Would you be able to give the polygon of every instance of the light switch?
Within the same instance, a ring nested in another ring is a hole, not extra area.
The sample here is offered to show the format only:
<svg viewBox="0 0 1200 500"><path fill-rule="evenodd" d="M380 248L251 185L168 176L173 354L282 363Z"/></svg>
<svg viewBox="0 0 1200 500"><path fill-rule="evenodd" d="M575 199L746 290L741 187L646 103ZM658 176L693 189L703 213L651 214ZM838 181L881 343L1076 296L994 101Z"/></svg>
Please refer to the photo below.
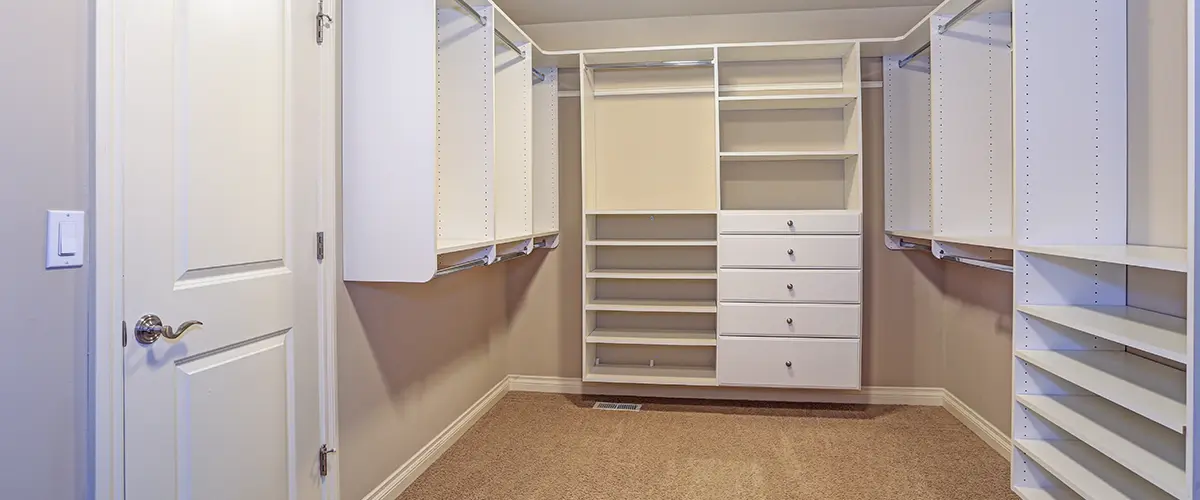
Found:
<svg viewBox="0 0 1200 500"><path fill-rule="evenodd" d="M81 267L84 261L85 221L84 211L64 211L50 210L47 217L46 268L51 269Z"/></svg>

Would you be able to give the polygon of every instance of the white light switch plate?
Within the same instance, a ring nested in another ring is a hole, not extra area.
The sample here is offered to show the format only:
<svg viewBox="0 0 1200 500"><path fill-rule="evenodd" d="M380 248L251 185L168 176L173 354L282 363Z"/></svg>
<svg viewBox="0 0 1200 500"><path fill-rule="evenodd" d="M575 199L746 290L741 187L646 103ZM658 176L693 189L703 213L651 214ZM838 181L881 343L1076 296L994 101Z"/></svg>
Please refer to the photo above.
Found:
<svg viewBox="0 0 1200 500"><path fill-rule="evenodd" d="M47 218L46 245L46 269L70 268L83 266L86 247L85 243L86 225L84 211L67 211L49 210Z"/></svg>

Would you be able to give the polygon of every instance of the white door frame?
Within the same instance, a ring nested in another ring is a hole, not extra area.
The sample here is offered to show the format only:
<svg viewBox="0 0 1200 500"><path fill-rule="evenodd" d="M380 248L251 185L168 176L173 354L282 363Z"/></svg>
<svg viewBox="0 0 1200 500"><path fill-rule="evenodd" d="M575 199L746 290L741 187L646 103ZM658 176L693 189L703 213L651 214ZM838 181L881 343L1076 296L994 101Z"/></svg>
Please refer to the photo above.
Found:
<svg viewBox="0 0 1200 500"><path fill-rule="evenodd" d="M122 344L123 298L122 204L123 154L120 130L114 125L120 118L120 75L116 64L123 59L122 0L94 0L91 81L93 105L92 212L93 227L91 281L93 288L89 305L89 344L90 376L89 385L90 487L94 500L121 500L125 498L124 427L124 348ZM318 270L318 306L319 380L323 442L337 448L336 303L339 267L337 204L337 56L340 50L340 34L335 30L326 36L320 55L321 81L321 147L318 226L325 234L325 260ZM337 453L330 455L330 472L323 487L323 499L339 499L338 463ZM336 16L339 12L339 0L324 0L326 12ZM314 16L314 44L317 0L312 0Z"/></svg>

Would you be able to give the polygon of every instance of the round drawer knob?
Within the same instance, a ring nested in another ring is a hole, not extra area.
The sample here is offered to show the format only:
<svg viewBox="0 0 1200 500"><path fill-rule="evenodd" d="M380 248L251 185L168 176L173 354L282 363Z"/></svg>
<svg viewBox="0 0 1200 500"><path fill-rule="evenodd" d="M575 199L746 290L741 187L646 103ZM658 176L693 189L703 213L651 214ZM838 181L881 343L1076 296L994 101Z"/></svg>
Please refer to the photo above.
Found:
<svg viewBox="0 0 1200 500"><path fill-rule="evenodd" d="M794 255L794 250L792 249L788 249L787 252L788 255Z"/></svg>
<svg viewBox="0 0 1200 500"><path fill-rule="evenodd" d="M787 226L792 227L794 226L794 221L790 220L787 221Z"/></svg>
<svg viewBox="0 0 1200 500"><path fill-rule="evenodd" d="M793 324L793 319L791 318L787 318L786 321L786 323L790 325Z"/></svg>
<svg viewBox="0 0 1200 500"><path fill-rule="evenodd" d="M792 366L792 362L791 361L787 361L786 363L785 361L785 366L789 368L793 367Z"/></svg>
<svg viewBox="0 0 1200 500"><path fill-rule="evenodd" d="M794 289L794 285L792 284L788 284L787 287L788 290L792 290Z"/></svg>

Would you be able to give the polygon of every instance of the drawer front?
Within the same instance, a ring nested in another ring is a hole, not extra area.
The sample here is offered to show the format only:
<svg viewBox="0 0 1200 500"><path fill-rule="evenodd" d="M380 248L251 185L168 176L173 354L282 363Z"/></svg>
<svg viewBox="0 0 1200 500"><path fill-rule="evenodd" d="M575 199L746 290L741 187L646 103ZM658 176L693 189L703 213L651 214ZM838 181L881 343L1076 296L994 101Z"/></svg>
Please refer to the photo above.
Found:
<svg viewBox="0 0 1200 500"><path fill-rule="evenodd" d="M789 267L804 268L840 268L857 269L861 268L861 237L857 236L721 236L719 242L719 264L723 267L746 267L769 268Z"/></svg>
<svg viewBox="0 0 1200 500"><path fill-rule="evenodd" d="M748 303L724 303L719 306L719 334L731 336L809 337L861 338L861 306L846 304L770 304Z"/></svg>
<svg viewBox="0 0 1200 500"><path fill-rule="evenodd" d="M861 234L861 214L856 212L831 211L827 213L801 212L754 212L748 213L722 212L720 216L720 225L722 234Z"/></svg>
<svg viewBox="0 0 1200 500"><path fill-rule="evenodd" d="M835 303L857 304L861 302L861 278L860 271L854 270L759 270L755 269L735 270L722 269L719 273L719 298L723 301Z"/></svg>
<svg viewBox="0 0 1200 500"><path fill-rule="evenodd" d="M769 387L840 389L859 389L861 384L860 341L851 339L792 339L723 337L718 340L717 359L717 372L719 385Z"/></svg>

